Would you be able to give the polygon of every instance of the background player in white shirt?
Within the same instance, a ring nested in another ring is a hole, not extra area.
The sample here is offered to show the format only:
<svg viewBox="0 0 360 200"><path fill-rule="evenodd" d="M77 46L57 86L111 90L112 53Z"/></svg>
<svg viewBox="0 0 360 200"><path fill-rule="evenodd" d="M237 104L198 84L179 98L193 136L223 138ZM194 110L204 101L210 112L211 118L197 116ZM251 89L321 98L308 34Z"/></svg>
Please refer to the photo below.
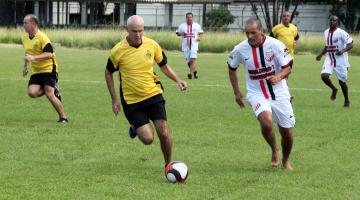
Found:
<svg viewBox="0 0 360 200"><path fill-rule="evenodd" d="M347 52L353 47L353 40L349 34L345 31L339 28L339 20L337 16L333 15L329 19L329 26L330 28L324 31L325 41L325 45L323 50L316 58L316 60L320 61L322 56L327 53L327 56L324 62L323 67L321 73L321 77L324 83L332 89L331 100L335 100L337 93L338 89L333 85L329 77L334 71L339 81L344 97L344 107L350 107L350 103L348 95L348 87L346 83L349 65Z"/></svg>
<svg viewBox="0 0 360 200"><path fill-rule="evenodd" d="M189 70L188 78L192 80L192 76L194 76L194 78L198 78L198 73L196 67L196 62L198 47L200 41L202 36L203 36L204 32L201 27L198 23L193 22L193 13L189 12L190 13L186 13L186 23L181 24L176 31L177 35L182 37L182 50L184 54Z"/></svg>
<svg viewBox="0 0 360 200"><path fill-rule="evenodd" d="M248 39L235 46L228 59L229 76L235 96L236 101L240 107L244 107L243 96L240 91L238 84L238 80L236 70L240 64L243 64L246 78L247 98L260 124L262 133L265 139L272 149L271 165L277 168L280 164L278 154L279 150L276 141L272 126L273 121L272 114L274 114L274 120L278 126L282 139L282 146L283 158L282 163L284 168L290 171L293 169L290 163L289 158L293 142L293 138L292 129L295 124L295 119L290 99L287 83L285 79L291 72L290 64L292 60L289 52L283 43L273 38L265 36L262 31L261 21L252 18L246 21L245 28L245 32Z"/></svg>

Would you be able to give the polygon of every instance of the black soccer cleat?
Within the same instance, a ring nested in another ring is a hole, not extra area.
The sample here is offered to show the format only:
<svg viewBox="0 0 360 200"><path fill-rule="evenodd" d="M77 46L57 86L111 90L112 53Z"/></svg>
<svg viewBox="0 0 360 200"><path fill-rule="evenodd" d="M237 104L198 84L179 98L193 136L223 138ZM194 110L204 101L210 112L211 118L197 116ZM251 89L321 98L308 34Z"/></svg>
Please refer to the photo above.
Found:
<svg viewBox="0 0 360 200"><path fill-rule="evenodd" d="M134 138L138 135L137 134L133 127L131 126L130 125L128 132L129 137L133 139Z"/></svg>
<svg viewBox="0 0 360 200"><path fill-rule="evenodd" d="M197 71L194 71L194 78L197 79L198 79Z"/></svg>
<svg viewBox="0 0 360 200"><path fill-rule="evenodd" d="M188 76L188 79L192 79L192 74L190 73L186 76Z"/></svg>
<svg viewBox="0 0 360 200"><path fill-rule="evenodd" d="M61 123L68 123L68 119L66 118L61 118L63 117L59 118L58 122Z"/></svg>

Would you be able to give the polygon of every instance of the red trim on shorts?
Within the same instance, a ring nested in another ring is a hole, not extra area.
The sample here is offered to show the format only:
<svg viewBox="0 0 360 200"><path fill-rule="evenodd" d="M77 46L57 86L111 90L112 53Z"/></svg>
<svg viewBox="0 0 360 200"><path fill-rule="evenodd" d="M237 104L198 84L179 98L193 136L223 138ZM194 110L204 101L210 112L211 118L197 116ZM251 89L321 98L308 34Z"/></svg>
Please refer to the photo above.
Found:
<svg viewBox="0 0 360 200"><path fill-rule="evenodd" d="M260 68L257 56L257 48L252 47L252 53L255 66L256 69L259 69ZM259 80L260 86L264 96L267 99L269 99L269 95L267 93L264 82L263 80Z"/></svg>

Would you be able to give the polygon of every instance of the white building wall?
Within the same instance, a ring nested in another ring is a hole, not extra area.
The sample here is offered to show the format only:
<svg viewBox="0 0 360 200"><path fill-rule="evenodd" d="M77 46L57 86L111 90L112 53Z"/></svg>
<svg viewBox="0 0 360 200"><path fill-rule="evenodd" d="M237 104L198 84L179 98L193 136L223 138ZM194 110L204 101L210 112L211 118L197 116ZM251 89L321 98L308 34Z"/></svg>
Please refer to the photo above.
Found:
<svg viewBox="0 0 360 200"><path fill-rule="evenodd" d="M320 32L324 30L328 27L328 21L327 19L330 13L331 5L308 4L298 5L299 15L293 19L293 23L303 32ZM165 4L137 4L136 13L143 17L145 22L145 27L163 27L165 24ZM185 14L191 11L194 15L194 21L203 26L202 16L203 10L203 4L173 4L173 14L172 27L175 28L186 21ZM246 3L233 3L228 6L228 8L232 14L236 16L235 22L228 27L232 30L242 30L246 19L254 16L251 10L250 4ZM65 14L66 9L65 6L67 4L60 2L59 24L65 24L66 15ZM80 13L80 6L78 2L69 2L69 13ZM53 24L57 24L57 2L53 2ZM106 14L112 14L114 7L114 3L109 3L107 7ZM206 9L208 11L220 5L208 4ZM258 15L262 17L261 7L258 7ZM273 10L271 6L269 10ZM292 10L293 6L289 9Z"/></svg>
<svg viewBox="0 0 360 200"><path fill-rule="evenodd" d="M300 31L309 32L319 32L325 30L328 26L328 17L330 13L331 5L317 5L305 4L303 5L299 5L297 10L300 14L294 18L293 23L298 26ZM137 14L143 17L145 21L145 25L149 27L160 27L164 26L164 13L165 7L161 4L137 4ZM174 4L173 9L173 20L172 27L176 27L180 24L185 22L185 14L188 12L193 12L194 16L194 21L203 26L202 18L202 14L203 4ZM243 29L244 22L249 18L256 16L252 13L250 4L244 4L236 3L228 6L228 8L233 15L236 16L235 22L228 27L233 30L239 29ZM259 7L258 15L262 18L262 13ZM207 11L211 10L212 5L207 5ZM272 10L272 7L269 8ZM219 5L215 5L215 7Z"/></svg>

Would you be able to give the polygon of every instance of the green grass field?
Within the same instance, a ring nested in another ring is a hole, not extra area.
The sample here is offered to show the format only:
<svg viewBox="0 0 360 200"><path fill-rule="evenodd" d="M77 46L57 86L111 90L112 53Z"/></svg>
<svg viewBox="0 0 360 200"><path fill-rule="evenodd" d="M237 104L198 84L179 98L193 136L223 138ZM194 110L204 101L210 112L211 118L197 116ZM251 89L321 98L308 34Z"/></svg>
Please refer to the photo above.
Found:
<svg viewBox="0 0 360 200"><path fill-rule="evenodd" d="M155 199L295 199L340 199L360 199L360 175L359 171L360 157L360 120L359 116L360 100L360 69L358 65L360 57L350 57L349 81L351 109L342 108L343 98L340 91L336 102L329 101L330 90L323 85L320 79L321 62L315 62L315 55L300 55L296 57L294 69L289 81L292 93L295 98L293 103L297 124L295 130L293 153L291 157L294 171L290 173L281 169L274 169L269 166L270 156L270 149L262 137L258 124L249 106L242 110L236 105L228 77L226 64L227 54L200 54L198 59L200 79L188 81L189 90L183 93L155 67L164 85L169 124L174 141L173 160L183 160L189 167L189 176L186 184L169 184L163 174L163 160L158 139L150 146L143 146L138 139L132 140L127 135L128 124L123 114L115 118L111 110L111 102L104 80L104 68L109 51L82 49L56 48L58 60L60 64L60 81L65 109L70 120L69 124L57 124L57 115L46 98L32 99L27 96L27 78L21 77L23 49L18 46L0 45L0 191L0 199ZM181 52L168 52L168 59L173 68L184 79L187 72ZM243 70L239 70L241 89L245 92Z"/></svg>

